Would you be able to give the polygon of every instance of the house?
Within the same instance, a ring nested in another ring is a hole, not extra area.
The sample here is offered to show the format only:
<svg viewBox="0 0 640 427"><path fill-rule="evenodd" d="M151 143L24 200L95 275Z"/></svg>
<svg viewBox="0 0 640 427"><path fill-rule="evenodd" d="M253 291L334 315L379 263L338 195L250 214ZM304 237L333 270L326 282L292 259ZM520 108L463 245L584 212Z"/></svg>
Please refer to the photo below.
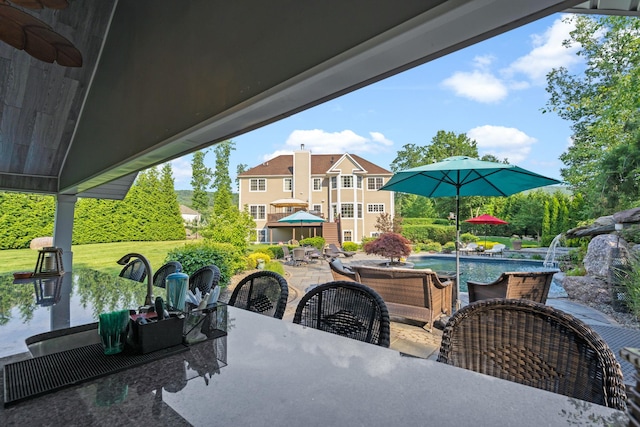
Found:
<svg viewBox="0 0 640 427"><path fill-rule="evenodd" d="M200 213L184 205L179 205L181 215L185 224L196 223L196 224L200 223L201 215Z"/></svg>
<svg viewBox="0 0 640 427"><path fill-rule="evenodd" d="M346 241L361 242L362 238L378 236L379 232L375 227L379 215L385 212L394 215L394 192L378 191L391 177L394 173L354 154L314 154L302 148L289 155L280 155L248 170L238 175L239 183L239 206L242 210L246 206L257 224L257 242L282 242L316 236L322 236L330 243L341 243ZM282 218L298 210L306 210L325 219L326 222L293 224L277 222Z"/></svg>

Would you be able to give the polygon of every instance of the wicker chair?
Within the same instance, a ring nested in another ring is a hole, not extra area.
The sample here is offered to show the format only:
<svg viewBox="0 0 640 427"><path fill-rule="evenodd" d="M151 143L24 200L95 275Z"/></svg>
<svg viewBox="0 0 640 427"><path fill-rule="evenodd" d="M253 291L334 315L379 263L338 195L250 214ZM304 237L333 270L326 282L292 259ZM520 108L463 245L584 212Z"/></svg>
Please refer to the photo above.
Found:
<svg viewBox="0 0 640 427"><path fill-rule="evenodd" d="M334 281L317 286L305 294L298 304L293 322L302 325L388 348L390 344L390 321L387 308L381 297L373 290L357 282L345 281Z"/></svg>
<svg viewBox="0 0 640 427"><path fill-rule="evenodd" d="M511 381L621 410L625 409L626 395L621 368L610 348L591 328L568 313L528 300L493 299L473 303L461 309L452 316L444 330L438 360L445 363Z"/></svg>
<svg viewBox="0 0 640 427"><path fill-rule="evenodd" d="M118 275L121 277L139 282L143 282L146 278L147 274L146 268L144 264L141 260L136 258L131 261L124 266Z"/></svg>
<svg viewBox="0 0 640 427"><path fill-rule="evenodd" d="M202 296L212 291L219 283L221 273L218 267L214 265L209 265L202 267L190 275L189 280L189 289L194 293L196 288L200 289Z"/></svg>
<svg viewBox="0 0 640 427"><path fill-rule="evenodd" d="M502 273L498 279L491 283L482 283L471 281L467 282L470 303L482 300L494 298L519 299L526 299L545 304L547 299L553 277L557 270L554 271L530 272L508 272Z"/></svg>
<svg viewBox="0 0 640 427"><path fill-rule="evenodd" d="M277 273L264 270L253 273L242 279L234 289L229 301L229 305L255 312L275 318L282 319L286 307L288 296L288 285L286 279Z"/></svg>
<svg viewBox="0 0 640 427"><path fill-rule="evenodd" d="M452 312L453 292L457 285L455 277L442 278L435 272L429 269L390 268L361 265L354 265L353 269L356 274L356 281L374 289L384 300L391 315L415 320L425 323L426 329L432 330L435 322L444 316L449 316Z"/></svg>
<svg viewBox="0 0 640 427"><path fill-rule="evenodd" d="M351 267L345 265L341 262L339 258L332 258L329 262L329 264L334 281L346 280L351 281L356 281L356 276L355 271L352 270Z"/></svg>
<svg viewBox="0 0 640 427"><path fill-rule="evenodd" d="M166 277L170 274L182 271L182 267L180 263L176 261L170 261L163 265L154 273L153 278L153 282L154 286L159 287L165 288L166 283Z"/></svg>

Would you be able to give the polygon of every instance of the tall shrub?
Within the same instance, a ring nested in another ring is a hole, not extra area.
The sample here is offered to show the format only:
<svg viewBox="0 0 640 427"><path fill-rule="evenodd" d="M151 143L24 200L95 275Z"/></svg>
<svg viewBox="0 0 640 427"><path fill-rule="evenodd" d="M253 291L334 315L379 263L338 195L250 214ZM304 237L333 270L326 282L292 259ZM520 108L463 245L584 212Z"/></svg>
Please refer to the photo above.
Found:
<svg viewBox="0 0 640 427"><path fill-rule="evenodd" d="M366 254L374 254L390 258L391 263L398 263L401 257L405 257L411 254L411 250L410 241L401 235L396 233L383 233L375 240L367 243L362 247Z"/></svg>

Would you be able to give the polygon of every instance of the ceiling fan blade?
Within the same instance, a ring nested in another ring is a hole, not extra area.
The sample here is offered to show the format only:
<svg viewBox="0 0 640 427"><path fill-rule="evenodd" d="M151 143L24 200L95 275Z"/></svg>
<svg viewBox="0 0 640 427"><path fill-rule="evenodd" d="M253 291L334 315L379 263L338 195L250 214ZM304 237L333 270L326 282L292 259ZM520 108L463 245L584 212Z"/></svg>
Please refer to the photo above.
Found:
<svg viewBox="0 0 640 427"><path fill-rule="evenodd" d="M2 13L4 8L0 3L0 39L10 45L18 49L23 49L26 41L25 35L22 26L12 20L6 18Z"/></svg>
<svg viewBox="0 0 640 427"><path fill-rule="evenodd" d="M24 30L27 37L27 41L25 51L35 57L47 62L57 62L62 66L79 67L82 65L82 54L74 47L72 43L62 36L48 28L40 27L29 27Z"/></svg>

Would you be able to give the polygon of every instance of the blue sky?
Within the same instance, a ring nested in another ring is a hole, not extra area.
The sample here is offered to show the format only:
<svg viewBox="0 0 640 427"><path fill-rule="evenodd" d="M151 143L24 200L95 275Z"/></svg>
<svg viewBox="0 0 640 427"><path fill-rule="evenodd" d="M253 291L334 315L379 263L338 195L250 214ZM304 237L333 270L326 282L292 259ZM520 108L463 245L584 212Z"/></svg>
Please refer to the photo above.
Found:
<svg viewBox="0 0 640 427"><path fill-rule="evenodd" d="M552 68L563 66L576 73L583 65L573 48L565 48L561 44L574 26L562 22L563 14L556 14L446 56L272 124L235 138L236 148L230 159L230 173L235 181L236 166L241 163L253 167L279 154L291 153L302 145L313 153L347 153L357 154L387 169L405 144L428 145L439 130L464 133L477 141L480 155L491 154L522 167L553 178L560 179L560 154L565 151L571 142L570 124L552 113L542 114L548 98L545 76ZM176 189L190 189L191 155L172 161ZM212 169L216 159L211 149L204 160Z"/></svg>

